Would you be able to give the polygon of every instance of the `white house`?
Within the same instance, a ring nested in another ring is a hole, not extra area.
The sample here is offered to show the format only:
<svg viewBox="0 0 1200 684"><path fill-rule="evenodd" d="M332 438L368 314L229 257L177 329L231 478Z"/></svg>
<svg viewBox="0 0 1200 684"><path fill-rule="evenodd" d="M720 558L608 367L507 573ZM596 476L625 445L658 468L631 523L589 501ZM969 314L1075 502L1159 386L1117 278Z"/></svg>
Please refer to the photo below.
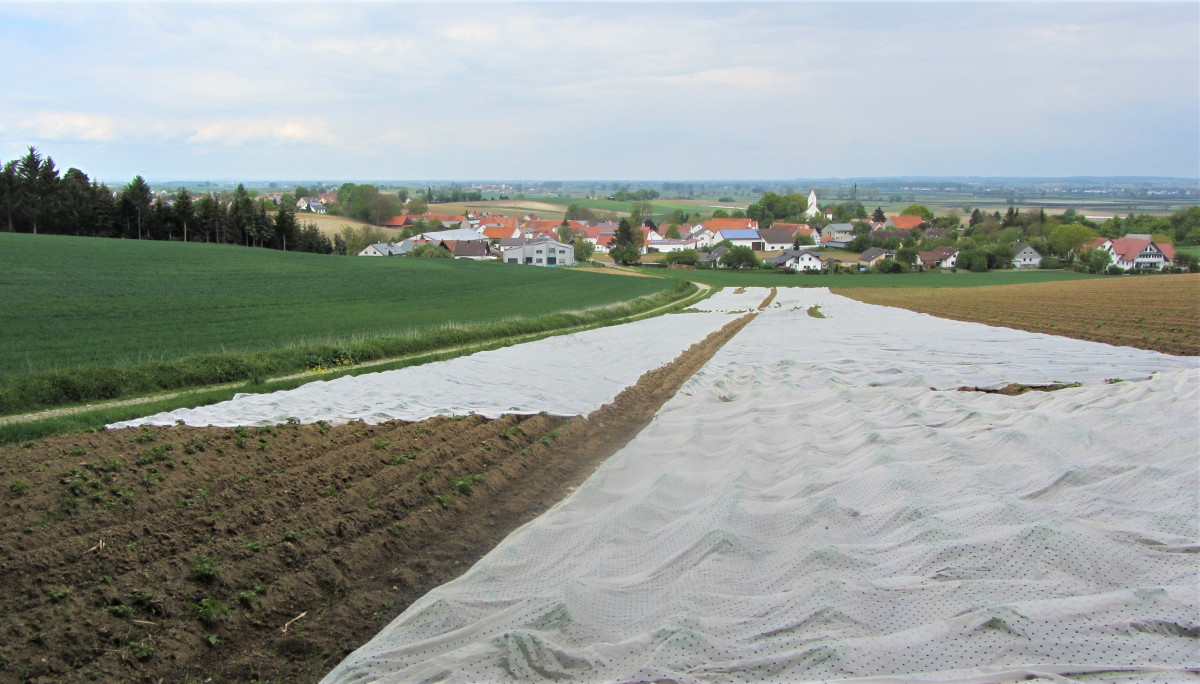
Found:
<svg viewBox="0 0 1200 684"><path fill-rule="evenodd" d="M789 252L795 256L785 261L782 267L791 268L796 271L822 270L827 266L819 253L808 251L803 251Z"/></svg>
<svg viewBox="0 0 1200 684"><path fill-rule="evenodd" d="M572 247L549 238L538 238L523 245L504 249L502 261L506 263L531 265L548 267L574 265L574 251Z"/></svg>
<svg viewBox="0 0 1200 684"><path fill-rule="evenodd" d="M1124 270L1139 269L1147 269L1162 270L1174 257L1173 245L1158 246L1149 236L1141 235L1127 235L1127 236L1107 241L1100 247L1110 252L1113 258L1113 264Z"/></svg>
<svg viewBox="0 0 1200 684"><path fill-rule="evenodd" d="M1040 254L1029 245L1017 243L1012 246L1016 254L1012 261L1013 267L1018 269L1025 268L1039 268L1042 258Z"/></svg>
<svg viewBox="0 0 1200 684"><path fill-rule="evenodd" d="M693 226L690 232L686 237L689 239L696 239L700 247L709 247L717 243L716 233L702 224L698 224Z"/></svg>

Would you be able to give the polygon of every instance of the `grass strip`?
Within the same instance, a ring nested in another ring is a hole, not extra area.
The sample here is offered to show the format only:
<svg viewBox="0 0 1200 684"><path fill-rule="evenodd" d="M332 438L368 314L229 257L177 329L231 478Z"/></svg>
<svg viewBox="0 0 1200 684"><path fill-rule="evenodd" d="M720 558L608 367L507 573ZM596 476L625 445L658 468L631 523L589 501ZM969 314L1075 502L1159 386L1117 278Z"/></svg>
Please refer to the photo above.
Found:
<svg viewBox="0 0 1200 684"><path fill-rule="evenodd" d="M28 442L59 434L76 433L103 430L105 425L186 407L191 408L227 401L239 393L266 393L292 389L316 380L326 381L345 376L399 369L529 342L555 336L615 325L682 310L711 295L713 291L699 288L689 282L683 298L657 310L638 313L618 319L606 319L567 328L525 334L460 346L452 350L432 351L365 367L338 367L315 370L300 377L248 383L234 387L202 388L164 398L131 405L104 407L17 423L0 424L0 445Z"/></svg>

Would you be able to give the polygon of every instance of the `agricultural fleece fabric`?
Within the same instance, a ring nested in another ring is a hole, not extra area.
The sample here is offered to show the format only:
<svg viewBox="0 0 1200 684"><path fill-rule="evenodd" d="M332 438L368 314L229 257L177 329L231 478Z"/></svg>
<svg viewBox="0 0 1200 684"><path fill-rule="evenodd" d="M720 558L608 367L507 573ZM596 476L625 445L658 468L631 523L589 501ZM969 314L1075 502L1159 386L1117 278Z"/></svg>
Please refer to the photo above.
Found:
<svg viewBox="0 0 1200 684"><path fill-rule="evenodd" d="M735 337L665 405L648 428L610 459L567 500L516 531L460 578L430 592L334 669L324 682L641 681L705 682L864 679L871 681L1181 680L1200 669L1197 514L1200 388L1199 360L955 321L855 302L820 290L784 290L773 305ZM956 387L1081 382L1080 387L1010 396L956 391ZM623 340L630 355L647 340L631 334ZM592 366L578 366L577 385L589 382ZM805 310L816 303L827 318L813 318ZM744 301L759 302L765 292L751 290Z"/></svg>

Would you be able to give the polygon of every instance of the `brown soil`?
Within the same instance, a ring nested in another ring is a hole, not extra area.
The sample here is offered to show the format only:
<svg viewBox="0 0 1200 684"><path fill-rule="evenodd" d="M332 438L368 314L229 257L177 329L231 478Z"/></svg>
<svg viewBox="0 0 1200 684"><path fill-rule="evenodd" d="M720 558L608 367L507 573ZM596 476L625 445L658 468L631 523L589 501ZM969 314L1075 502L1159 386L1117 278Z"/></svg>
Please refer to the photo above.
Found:
<svg viewBox="0 0 1200 684"><path fill-rule="evenodd" d="M899 307L943 317L1152 350L1179 355L1200 355L1200 274L1130 276L1099 279L962 288L838 288L835 293L865 302Z"/></svg>
<svg viewBox="0 0 1200 684"><path fill-rule="evenodd" d="M648 423L661 404L753 316L742 317L695 346L670 365L648 373L613 402L586 417L527 416L438 418L419 423L284 426L230 429L173 427L61 436L34 443L0 448L0 578L0 681L315 681L430 589L458 576L515 528L553 506Z"/></svg>
<svg viewBox="0 0 1200 684"><path fill-rule="evenodd" d="M969 392L977 392L1004 395L1005 396L1017 396L1032 391L1050 392L1068 388L1079 387L1081 383L1057 383L1041 385L1028 385L1012 383L999 388L988 388L965 386L958 387L956 391Z"/></svg>

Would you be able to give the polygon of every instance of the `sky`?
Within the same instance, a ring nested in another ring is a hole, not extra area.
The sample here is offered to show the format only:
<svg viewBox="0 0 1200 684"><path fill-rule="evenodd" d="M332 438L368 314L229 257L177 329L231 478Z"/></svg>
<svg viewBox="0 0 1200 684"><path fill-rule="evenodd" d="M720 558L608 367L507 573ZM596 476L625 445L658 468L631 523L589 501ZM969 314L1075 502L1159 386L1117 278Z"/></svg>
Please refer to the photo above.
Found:
<svg viewBox="0 0 1200 684"><path fill-rule="evenodd" d="M481 3L184 3L0 2L0 52L7 83L0 101L0 160L16 159L32 144L65 169L74 166L101 180L125 181L139 174L150 180L641 180L768 179L900 176L1167 176L1200 179L1200 3L835 2Z"/></svg>

